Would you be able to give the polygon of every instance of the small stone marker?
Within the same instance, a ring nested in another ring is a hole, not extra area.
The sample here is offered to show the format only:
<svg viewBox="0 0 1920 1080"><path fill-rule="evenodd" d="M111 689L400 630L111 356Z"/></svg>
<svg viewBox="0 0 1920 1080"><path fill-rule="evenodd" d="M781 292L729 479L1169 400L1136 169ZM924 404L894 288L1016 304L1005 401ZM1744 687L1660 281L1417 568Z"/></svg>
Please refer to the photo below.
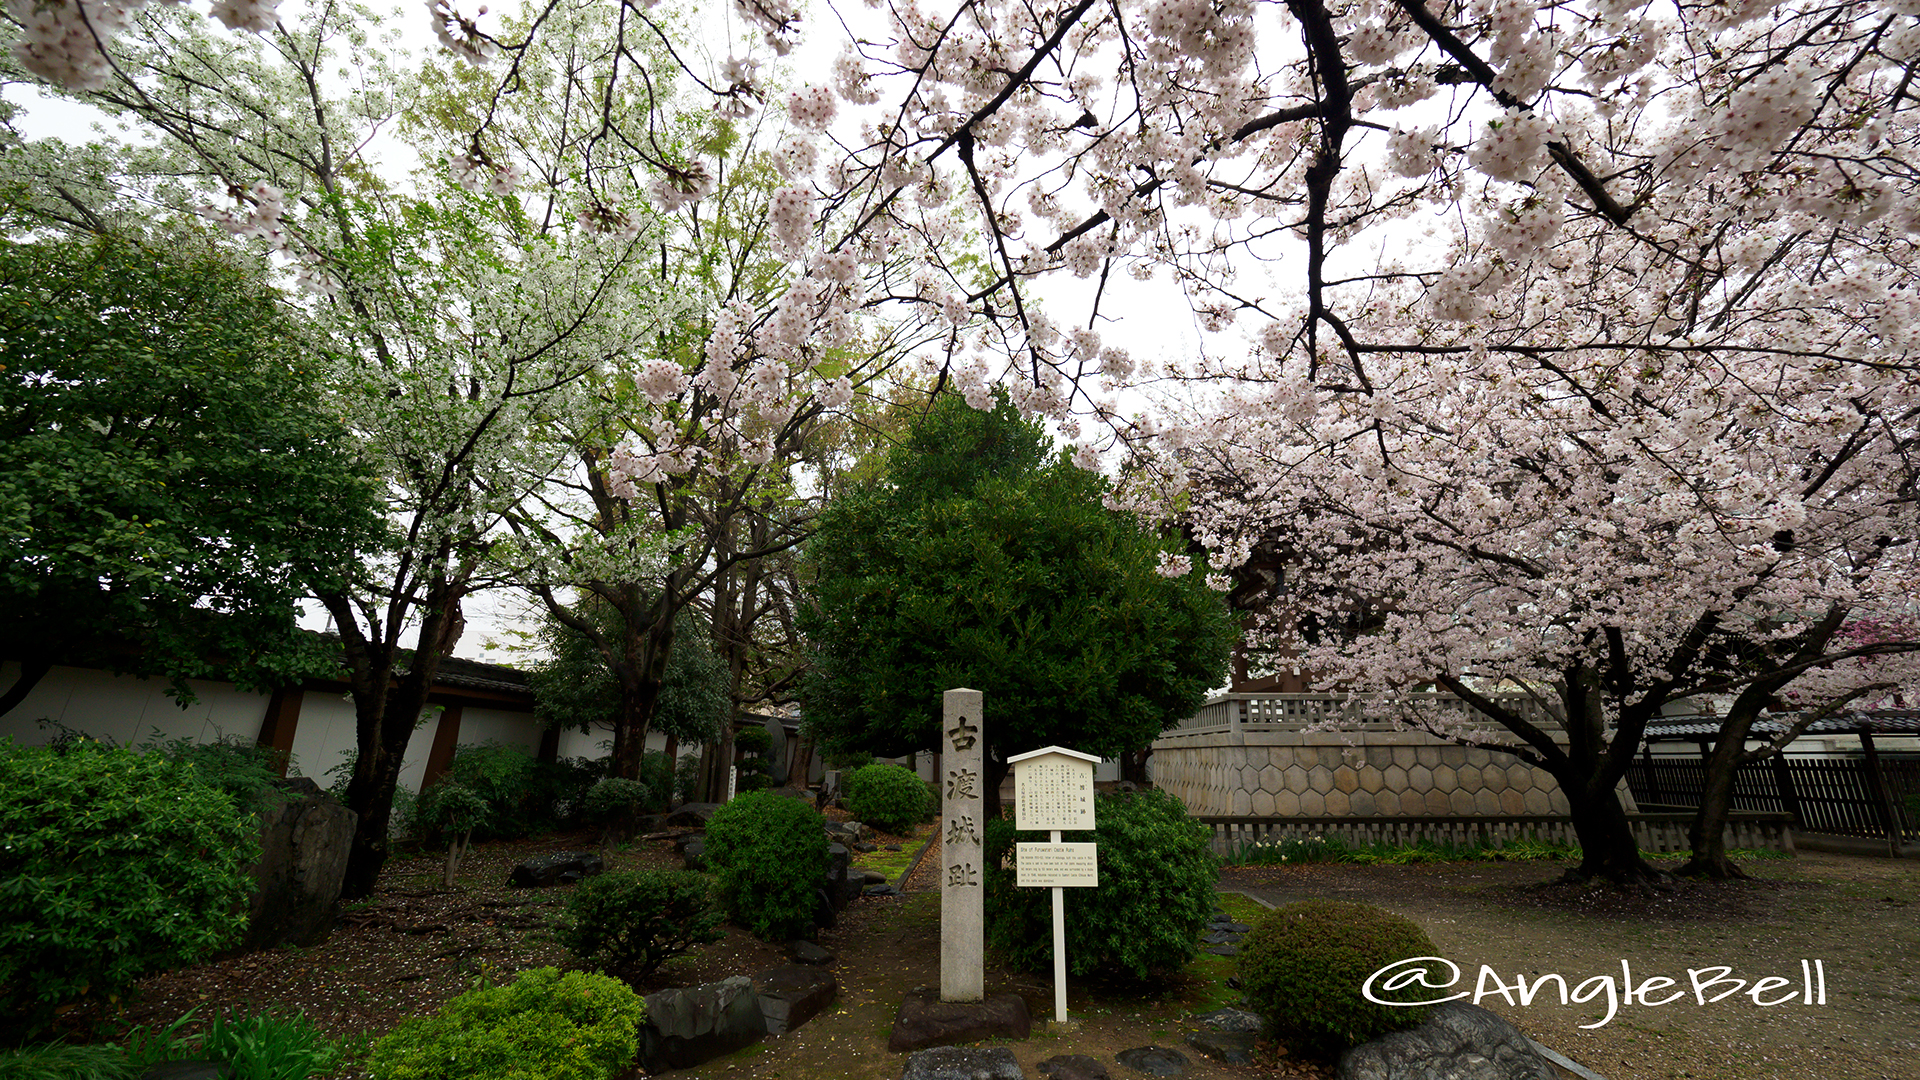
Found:
<svg viewBox="0 0 1920 1080"><path fill-rule="evenodd" d="M1094 768L1100 758L1054 745L1009 758L1015 775L1016 829L1050 831L1050 844L1022 843L1016 845L1017 886L1052 887L1053 945L1056 1023L1067 1022L1063 887L1097 887L1097 845L1089 843L1061 844L1061 831L1084 831L1094 829Z"/></svg>
<svg viewBox="0 0 1920 1080"><path fill-rule="evenodd" d="M958 687L943 695L942 860L941 885L941 997L942 1002L981 1002L984 997L983 776L985 742L982 732L982 692Z"/></svg>

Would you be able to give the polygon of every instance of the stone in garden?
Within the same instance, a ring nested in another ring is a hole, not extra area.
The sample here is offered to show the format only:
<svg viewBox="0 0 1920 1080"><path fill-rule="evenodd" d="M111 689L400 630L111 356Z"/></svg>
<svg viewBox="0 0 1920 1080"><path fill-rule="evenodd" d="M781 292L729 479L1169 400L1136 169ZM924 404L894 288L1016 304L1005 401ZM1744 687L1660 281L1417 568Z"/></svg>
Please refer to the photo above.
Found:
<svg viewBox="0 0 1920 1080"><path fill-rule="evenodd" d="M872 835L869 827L859 821L827 821L824 827L832 840L843 843L851 843L865 841Z"/></svg>
<svg viewBox="0 0 1920 1080"><path fill-rule="evenodd" d="M1251 930L1251 926L1231 921L1213 923L1213 929L1236 934L1245 934Z"/></svg>
<svg viewBox="0 0 1920 1080"><path fill-rule="evenodd" d="M904 895L901 891L890 884L869 885L864 890L864 896L895 896Z"/></svg>
<svg viewBox="0 0 1920 1080"><path fill-rule="evenodd" d="M1235 943L1239 941L1242 935L1238 933L1232 933L1216 930L1203 935L1200 940L1206 944L1218 944Z"/></svg>
<svg viewBox="0 0 1920 1080"><path fill-rule="evenodd" d="M679 853L683 860L683 866L685 870L699 871L705 869L704 854L704 835L695 835L678 844Z"/></svg>
<svg viewBox="0 0 1920 1080"><path fill-rule="evenodd" d="M1095 1058L1085 1055L1057 1055L1039 1063L1038 1067L1042 1074L1055 1080L1109 1080L1110 1074L1105 1065Z"/></svg>
<svg viewBox="0 0 1920 1080"><path fill-rule="evenodd" d="M686 803L677 808L665 819L664 824L669 827L685 827L704 828L715 811L722 804L714 803Z"/></svg>
<svg viewBox="0 0 1920 1080"><path fill-rule="evenodd" d="M1202 951L1210 954L1229 957L1238 955L1238 945L1230 944L1216 944L1205 947Z"/></svg>
<svg viewBox="0 0 1920 1080"><path fill-rule="evenodd" d="M833 1001L837 993L837 981L832 973L822 968L796 965L784 965L763 971L754 977L754 984L769 1034L779 1035L792 1031L805 1023Z"/></svg>
<svg viewBox="0 0 1920 1080"><path fill-rule="evenodd" d="M812 792L806 789L787 786L773 789L773 794L779 797L795 799L805 801L811 801L814 797Z"/></svg>
<svg viewBox="0 0 1920 1080"><path fill-rule="evenodd" d="M1180 1077L1186 1075L1187 1058L1177 1051L1153 1045L1122 1051L1115 1056L1121 1065L1148 1075L1163 1077Z"/></svg>
<svg viewBox="0 0 1920 1080"><path fill-rule="evenodd" d="M247 933L240 951L266 949L286 944L304 947L318 944L332 930L357 817L333 796L321 790L309 777L276 780L257 802L260 825L261 857L252 869L255 887Z"/></svg>
<svg viewBox="0 0 1920 1080"><path fill-rule="evenodd" d="M1024 1075L1010 1049L1004 1047L982 1048L941 1047L919 1051L909 1057L902 1074L902 1080L1025 1080Z"/></svg>
<svg viewBox="0 0 1920 1080"><path fill-rule="evenodd" d="M1345 1051L1340 1060L1337 1075L1340 1080L1556 1080L1557 1072L1517 1029L1490 1011L1464 1002L1450 1002L1434 1008L1427 1021L1417 1028L1396 1032Z"/></svg>
<svg viewBox="0 0 1920 1080"><path fill-rule="evenodd" d="M751 978L736 976L719 982L688 988L663 990L646 996L647 1023L641 1030L640 1063L650 1074L691 1067L758 1042L768 1031Z"/></svg>
<svg viewBox="0 0 1920 1080"><path fill-rule="evenodd" d="M843 844L829 844L826 890L835 910L839 910L861 894L866 882L850 867L851 852Z"/></svg>
<svg viewBox="0 0 1920 1080"><path fill-rule="evenodd" d="M1211 1031L1190 1032L1185 1041L1203 1056L1229 1064L1252 1064L1256 1034L1248 1032Z"/></svg>
<svg viewBox="0 0 1920 1080"><path fill-rule="evenodd" d="M508 885L522 887L544 887L559 884L571 884L604 871L604 861L597 855L589 852L561 851L527 859L514 867L510 873Z"/></svg>
<svg viewBox="0 0 1920 1080"><path fill-rule="evenodd" d="M1007 993L988 994L980 1002L943 1002L937 990L923 987L909 992L903 1000L888 1043L890 1052L904 1052L977 1041L997 1037L1024 1039L1030 1036L1031 1023L1025 1000L1017 994Z"/></svg>
<svg viewBox="0 0 1920 1080"><path fill-rule="evenodd" d="M813 922L816 929L835 927L837 919L837 909L833 901L831 891L825 887L816 889L816 902Z"/></svg>
<svg viewBox="0 0 1920 1080"><path fill-rule="evenodd" d="M878 850L877 845L863 842L855 842L849 845L853 851L864 854L873 852Z"/></svg>
<svg viewBox="0 0 1920 1080"><path fill-rule="evenodd" d="M874 870L862 870L858 872L864 885L875 885L888 883L888 879L885 874Z"/></svg>
<svg viewBox="0 0 1920 1080"><path fill-rule="evenodd" d="M798 964L821 965L833 963L836 958L833 952L816 943L803 939L793 939L786 944L789 954Z"/></svg>
<svg viewBox="0 0 1920 1080"><path fill-rule="evenodd" d="M897 852L903 850L902 845L898 844L888 844L882 849L891 852Z"/></svg>
<svg viewBox="0 0 1920 1080"><path fill-rule="evenodd" d="M1193 1015L1192 1020L1213 1031L1258 1033L1264 1025L1262 1018L1257 1014L1247 1010L1229 1006L1208 1013Z"/></svg>
<svg viewBox="0 0 1920 1080"><path fill-rule="evenodd" d="M154 1065L141 1074L139 1080L229 1080L232 1074L228 1064L207 1061L174 1061Z"/></svg>

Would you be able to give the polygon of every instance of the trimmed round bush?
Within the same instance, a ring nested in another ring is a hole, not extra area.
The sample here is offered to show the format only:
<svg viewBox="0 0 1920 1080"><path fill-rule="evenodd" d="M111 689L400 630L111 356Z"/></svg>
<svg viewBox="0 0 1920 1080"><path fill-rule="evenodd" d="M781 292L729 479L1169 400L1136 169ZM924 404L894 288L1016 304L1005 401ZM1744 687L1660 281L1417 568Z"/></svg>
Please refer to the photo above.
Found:
<svg viewBox="0 0 1920 1080"><path fill-rule="evenodd" d="M643 813L653 799L653 793L647 784L638 780L611 777L600 780L588 789L584 801L584 817L592 824L608 825L625 823Z"/></svg>
<svg viewBox="0 0 1920 1080"><path fill-rule="evenodd" d="M736 730L734 737L734 746L737 751L748 754L764 755L772 748L772 735L762 726L750 726Z"/></svg>
<svg viewBox="0 0 1920 1080"><path fill-rule="evenodd" d="M585 963L603 970L620 971L642 979L666 960L695 946L720 940L722 915L712 898L712 883L705 875L689 871L644 870L606 873L581 881L569 899L554 938Z"/></svg>
<svg viewBox="0 0 1920 1080"><path fill-rule="evenodd" d="M927 816L929 788L913 771L894 764L873 763L856 770L844 780L848 809L861 821L886 833L905 836Z"/></svg>
<svg viewBox="0 0 1920 1080"><path fill-rule="evenodd" d="M0 739L0 1017L26 1031L39 1027L60 1005L85 1000L115 1000L143 975L186 964L234 942L244 929L254 883L249 869L260 856L257 821L222 790L207 784L193 765L84 739L56 748L27 748Z"/></svg>
<svg viewBox="0 0 1920 1080"><path fill-rule="evenodd" d="M510 985L479 989L457 996L433 1016L410 1018L374 1044L366 1069L372 1080L609 1080L630 1070L638 1053L639 1029L646 1017L645 1004L629 985L610 976L542 968L524 972Z"/></svg>
<svg viewBox="0 0 1920 1080"><path fill-rule="evenodd" d="M823 816L806 802L765 791L743 793L714 812L706 828L705 859L714 874L720 901L731 919L765 941L783 941L803 934L812 928L818 902L818 892L827 868L827 846Z"/></svg>
<svg viewBox="0 0 1920 1080"><path fill-rule="evenodd" d="M1062 842L1092 842L1098 845L1098 886L1064 889L1066 948L1069 970L1077 976L1099 971L1138 979L1181 968L1198 953L1200 935L1211 920L1219 865L1211 853L1209 830L1190 816L1182 803L1162 791L1097 794L1094 831L1062 833ZM1051 889L1017 887L1017 869L1002 864L1014 853L1015 842L1046 842L1048 833L1015 832L1009 820L988 823L984 852L988 942L1012 967L1033 972L1052 969ZM946 862L954 862L955 848L948 846Z"/></svg>
<svg viewBox="0 0 1920 1080"><path fill-rule="evenodd" d="M1429 1008L1382 1005L1366 1000L1361 989L1373 973L1400 960L1434 954L1434 946L1422 928L1406 918L1365 903L1312 899L1267 912L1243 939L1237 958L1239 974L1250 1008L1266 1017L1292 1048L1331 1059L1348 1048L1423 1022ZM1391 993L1375 985L1375 997L1417 1002L1433 991L1416 984Z"/></svg>

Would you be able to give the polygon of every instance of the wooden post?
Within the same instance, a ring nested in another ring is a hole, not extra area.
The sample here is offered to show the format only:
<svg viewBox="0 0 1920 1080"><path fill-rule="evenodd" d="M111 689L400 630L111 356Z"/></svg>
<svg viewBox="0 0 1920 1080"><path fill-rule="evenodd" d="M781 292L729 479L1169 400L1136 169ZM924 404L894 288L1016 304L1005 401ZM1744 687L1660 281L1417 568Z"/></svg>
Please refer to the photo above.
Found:
<svg viewBox="0 0 1920 1080"><path fill-rule="evenodd" d="M1897 814L1895 813L1890 789L1883 773L1871 731L1864 725L1858 732L1865 758L1871 792L1878 810L1889 846L1889 855L1898 859L1903 839Z"/></svg>

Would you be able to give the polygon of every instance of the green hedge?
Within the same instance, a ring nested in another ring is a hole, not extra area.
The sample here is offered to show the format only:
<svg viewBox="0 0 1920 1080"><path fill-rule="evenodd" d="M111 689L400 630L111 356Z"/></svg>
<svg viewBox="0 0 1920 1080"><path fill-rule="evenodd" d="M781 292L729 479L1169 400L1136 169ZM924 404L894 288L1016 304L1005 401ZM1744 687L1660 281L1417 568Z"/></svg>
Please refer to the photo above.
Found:
<svg viewBox="0 0 1920 1080"><path fill-rule="evenodd" d="M613 1080L633 1066L638 1053L639 1029L646 1017L645 1004L628 984L608 976L543 968L525 972L509 985L474 990L453 999L434 1016L412 1017L374 1045L366 1070L373 1080Z"/></svg>

